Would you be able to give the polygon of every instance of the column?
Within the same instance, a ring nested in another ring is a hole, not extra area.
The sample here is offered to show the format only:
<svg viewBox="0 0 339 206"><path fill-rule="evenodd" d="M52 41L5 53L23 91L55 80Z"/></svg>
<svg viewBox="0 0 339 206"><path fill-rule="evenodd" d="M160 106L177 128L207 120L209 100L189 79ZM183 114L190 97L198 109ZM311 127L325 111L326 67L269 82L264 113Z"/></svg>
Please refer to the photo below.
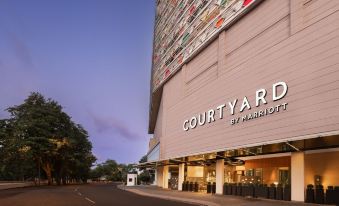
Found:
<svg viewBox="0 0 339 206"><path fill-rule="evenodd" d="M224 175L224 159L220 159L216 161L216 194L223 194Z"/></svg>
<svg viewBox="0 0 339 206"><path fill-rule="evenodd" d="M293 152L291 156L291 200L294 201L302 201L302 203L305 199L304 186L304 152Z"/></svg>
<svg viewBox="0 0 339 206"><path fill-rule="evenodd" d="M163 167L163 188L167 189L168 188L168 184L169 170L169 166L167 165Z"/></svg>
<svg viewBox="0 0 339 206"><path fill-rule="evenodd" d="M178 180L178 190L181 191L182 191L182 184L184 181L184 177L185 165L186 164L182 163L180 164L179 165Z"/></svg>
<svg viewBox="0 0 339 206"><path fill-rule="evenodd" d="M154 179L153 185L157 185L157 175L158 171L157 168L155 168Z"/></svg>
<svg viewBox="0 0 339 206"><path fill-rule="evenodd" d="M163 187L163 167L161 166L157 166L157 186L159 187Z"/></svg>

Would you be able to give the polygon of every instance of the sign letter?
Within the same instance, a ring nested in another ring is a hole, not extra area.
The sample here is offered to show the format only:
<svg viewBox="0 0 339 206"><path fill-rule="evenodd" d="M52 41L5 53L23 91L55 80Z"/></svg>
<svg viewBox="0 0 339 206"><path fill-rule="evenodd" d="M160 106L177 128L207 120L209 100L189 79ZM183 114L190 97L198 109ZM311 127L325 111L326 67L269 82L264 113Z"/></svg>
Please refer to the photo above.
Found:
<svg viewBox="0 0 339 206"><path fill-rule="evenodd" d="M189 130L188 126L186 126L189 121L187 120L185 120L183 124L183 127L184 131L188 131Z"/></svg>
<svg viewBox="0 0 339 206"><path fill-rule="evenodd" d="M246 109L251 109L250 105L246 96L245 96L243 100L243 101L240 111L241 113L245 108L246 107L248 108Z"/></svg>
<svg viewBox="0 0 339 206"><path fill-rule="evenodd" d="M231 110L231 114L234 115L234 109L237 102L237 100L236 98L233 102L233 105L232 102L228 102L229 105Z"/></svg>
<svg viewBox="0 0 339 206"><path fill-rule="evenodd" d="M282 98L287 94L288 88L287 84L284 82L280 82L273 84L273 101L274 101L278 100ZM282 85L283 89L282 93L278 96L277 95L277 89L280 85L281 87Z"/></svg>
<svg viewBox="0 0 339 206"><path fill-rule="evenodd" d="M260 89L256 91L256 106L257 108L260 104L260 102L261 100L263 104L267 104L267 101L265 99L266 93L267 93L265 89Z"/></svg>

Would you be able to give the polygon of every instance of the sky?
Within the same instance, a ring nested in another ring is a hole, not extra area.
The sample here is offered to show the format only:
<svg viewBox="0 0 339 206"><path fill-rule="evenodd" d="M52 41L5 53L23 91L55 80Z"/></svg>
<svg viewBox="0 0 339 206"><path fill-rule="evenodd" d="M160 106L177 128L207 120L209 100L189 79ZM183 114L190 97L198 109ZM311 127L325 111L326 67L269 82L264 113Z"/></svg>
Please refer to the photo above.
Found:
<svg viewBox="0 0 339 206"><path fill-rule="evenodd" d="M41 92L45 97L55 99L64 107L64 111L70 115L73 121L84 126L89 133L93 148L93 154L98 158L97 163L103 162L107 159L114 159L120 163L134 163L147 153L148 143L150 136L147 131L148 123L149 95L152 47L155 6L154 0L16 0L0 0L0 119L7 118L8 114L5 109L11 106L21 104L31 92Z"/></svg>

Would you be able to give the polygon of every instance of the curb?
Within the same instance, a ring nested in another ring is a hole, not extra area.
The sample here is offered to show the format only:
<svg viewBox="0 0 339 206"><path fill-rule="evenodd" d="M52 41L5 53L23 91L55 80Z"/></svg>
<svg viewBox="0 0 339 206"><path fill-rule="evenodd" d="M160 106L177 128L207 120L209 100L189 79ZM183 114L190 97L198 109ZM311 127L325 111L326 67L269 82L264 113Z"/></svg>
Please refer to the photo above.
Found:
<svg viewBox="0 0 339 206"><path fill-rule="evenodd" d="M197 200L188 198L175 197L164 195L160 195L152 194L141 191L137 189L129 189L127 188L123 185L117 185L117 188L126 191L139 195L144 196L151 197L168 200L181 202L203 206L220 206L220 205L215 203L201 200Z"/></svg>
<svg viewBox="0 0 339 206"><path fill-rule="evenodd" d="M14 189L17 188L29 187L34 186L34 183L28 182L26 183L4 183L0 184L0 190Z"/></svg>

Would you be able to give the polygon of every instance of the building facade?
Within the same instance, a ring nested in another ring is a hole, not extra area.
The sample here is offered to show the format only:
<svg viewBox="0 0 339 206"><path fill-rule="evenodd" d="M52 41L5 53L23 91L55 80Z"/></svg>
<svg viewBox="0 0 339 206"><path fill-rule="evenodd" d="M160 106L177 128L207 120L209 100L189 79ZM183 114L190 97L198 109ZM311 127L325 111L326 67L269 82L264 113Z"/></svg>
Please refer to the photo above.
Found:
<svg viewBox="0 0 339 206"><path fill-rule="evenodd" d="M311 196L307 192L307 184L319 189L323 185L325 198L327 186L339 186L339 11L339 1L325 0L158 0L154 34L149 133L154 134L148 155L148 162L143 165L155 168L155 182L159 187L183 190L189 188L188 182L193 183L194 190L202 192L215 192L219 194L227 194L229 188L232 195L232 187L248 188L267 187L268 195L273 187L275 199L279 197L281 188L287 200L304 201Z"/></svg>

